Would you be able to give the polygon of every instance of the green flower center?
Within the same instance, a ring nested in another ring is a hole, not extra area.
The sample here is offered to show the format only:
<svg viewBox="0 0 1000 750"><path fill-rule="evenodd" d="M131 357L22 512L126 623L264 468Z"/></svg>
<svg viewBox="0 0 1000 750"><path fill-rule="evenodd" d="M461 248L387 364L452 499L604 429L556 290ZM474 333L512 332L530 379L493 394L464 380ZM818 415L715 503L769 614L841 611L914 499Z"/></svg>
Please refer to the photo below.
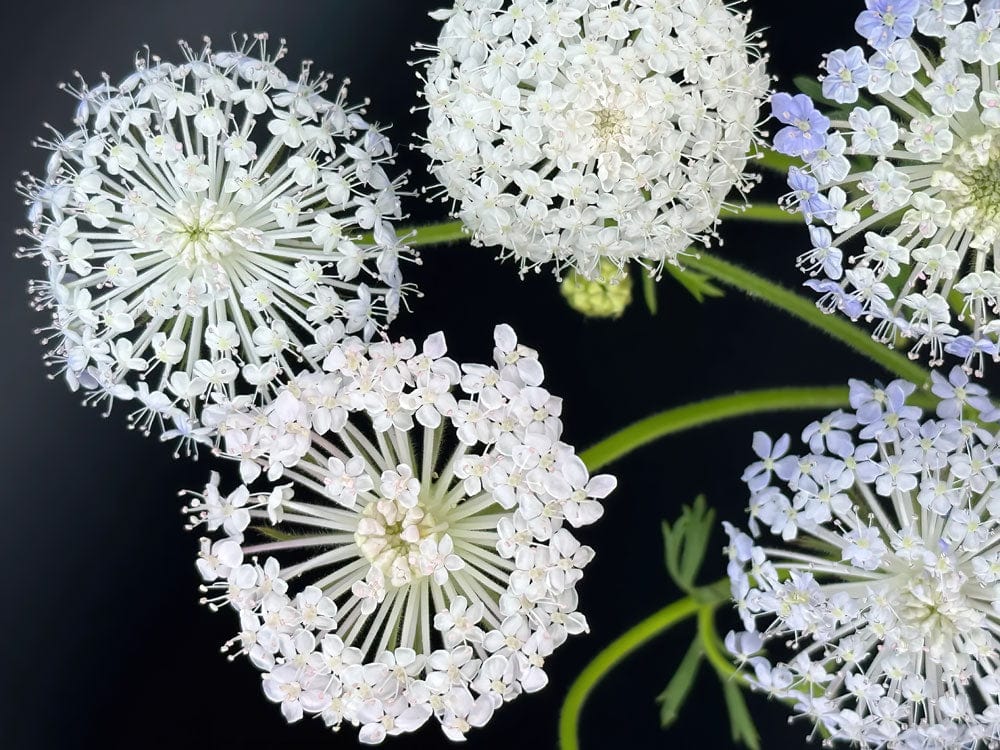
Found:
<svg viewBox="0 0 1000 750"><path fill-rule="evenodd" d="M933 183L941 189L939 196L946 204L952 215L951 224L954 229L969 231L974 235L972 247L991 247L1000 235L1000 145L993 145L991 136L987 134L966 145L956 148L942 170L934 174Z"/></svg>
<svg viewBox="0 0 1000 750"><path fill-rule="evenodd" d="M627 118L624 112L620 109L608 108L602 108L594 113L595 118L594 125L595 130L599 139L610 145L616 140L624 136L626 128Z"/></svg>

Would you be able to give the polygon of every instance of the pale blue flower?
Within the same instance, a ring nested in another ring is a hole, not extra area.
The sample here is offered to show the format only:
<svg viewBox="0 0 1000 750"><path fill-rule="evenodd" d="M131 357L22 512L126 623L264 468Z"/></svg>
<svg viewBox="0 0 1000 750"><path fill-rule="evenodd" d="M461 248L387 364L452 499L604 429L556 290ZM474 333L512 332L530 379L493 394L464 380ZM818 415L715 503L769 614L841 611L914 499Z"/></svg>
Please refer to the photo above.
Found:
<svg viewBox="0 0 1000 750"><path fill-rule="evenodd" d="M932 393L940 399L936 409L938 416L944 419L956 419L962 417L965 406L968 405L980 412L993 412L993 407L989 399L987 390L983 387L970 381L969 374L959 366L954 366L946 379L938 370L931 371L932 383Z"/></svg>
<svg viewBox="0 0 1000 750"><path fill-rule="evenodd" d="M982 377L984 370L984 362L986 357L996 360L1000 355L1000 346L994 341L985 338L977 339L970 336L961 336L947 343L945 350L949 353L964 358L966 363L977 362L977 367L973 368L977 376Z"/></svg>
<svg viewBox="0 0 1000 750"><path fill-rule="evenodd" d="M828 215L832 209L828 199L819 192L819 183L815 178L800 169L794 167L789 170L788 184L792 191L789 197L789 203L797 207L806 217L808 222L814 217L822 219Z"/></svg>
<svg viewBox="0 0 1000 750"><path fill-rule="evenodd" d="M741 478L752 491L762 488L770 483L772 473L781 459L787 452L790 445L790 436L786 434L781 436L777 441L772 441L766 433L758 431L754 433L752 447L759 460L747 467Z"/></svg>
<svg viewBox="0 0 1000 750"><path fill-rule="evenodd" d="M787 127L781 129L775 136L774 147L781 153L792 156L798 156L821 149L825 143L827 132L830 126L830 120L819 112L810 98L804 94L791 95L786 93L777 93L772 98L772 116Z"/></svg>
<svg viewBox="0 0 1000 750"><path fill-rule="evenodd" d="M853 448L848 431L854 429L857 425L857 420L855 416L838 409L824 418L811 423L802 431L802 440L808 444L811 451L815 453L821 453L826 450L836 454L840 455Z"/></svg>
<svg viewBox="0 0 1000 750"><path fill-rule="evenodd" d="M867 85L869 77L869 67L864 52L860 46L854 46L847 50L836 50L827 57L825 65L828 74L823 80L823 95L828 99L844 104L857 102L859 95L859 87Z"/></svg>
<svg viewBox="0 0 1000 750"><path fill-rule="evenodd" d="M840 311L852 320L858 320L864 312L864 306L862 302L847 292L841 284L835 281L826 279L811 279L804 282L804 286L820 293L821 296L817 299L817 306L825 312L829 313Z"/></svg>
<svg viewBox="0 0 1000 750"><path fill-rule="evenodd" d="M908 38L913 32L915 25L915 15L919 8L918 0L866 0L867 9L858 16L855 26L856 31L863 36L874 49L882 50L898 38Z"/></svg>

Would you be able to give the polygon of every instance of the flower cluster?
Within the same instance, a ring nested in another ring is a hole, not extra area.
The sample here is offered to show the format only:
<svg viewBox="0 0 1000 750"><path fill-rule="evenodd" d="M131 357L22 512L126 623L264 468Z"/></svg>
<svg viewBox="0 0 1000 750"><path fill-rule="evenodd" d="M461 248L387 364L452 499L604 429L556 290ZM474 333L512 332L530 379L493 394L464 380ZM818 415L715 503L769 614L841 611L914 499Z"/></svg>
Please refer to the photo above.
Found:
<svg viewBox="0 0 1000 750"><path fill-rule="evenodd" d="M822 307L878 321L874 336L891 345L899 335L910 339L915 357L925 349L932 364L943 363L945 353L959 357L967 368L981 372L986 358L1000 358L1000 282L996 252L1000 238L1000 87L1000 2L987 0L975 4L969 20L965 0L868 0L855 26L872 51L857 46L832 52L825 57L821 92L837 109L824 115L808 96L780 94L773 99L774 116L783 125L774 142L778 151L803 158L806 167L789 171L790 203L803 214L810 228L811 248L799 257L799 267L817 278L807 283L819 292Z"/></svg>
<svg viewBox="0 0 1000 750"><path fill-rule="evenodd" d="M216 534L203 540L199 565L212 607L231 605L240 615L240 633L231 643L263 672L263 690L290 722L314 714L335 730L345 723L360 727L361 742L378 743L386 736L415 730L434 716L447 736L458 741L473 726L482 726L503 703L546 686L545 660L569 635L587 630L574 588L593 553L568 530L594 522L604 513L599 501L616 486L613 476L591 477L571 446L561 442L561 401L542 388L543 372L534 352L520 344L511 328L500 325L495 331L495 366L457 363L447 357L443 334L428 337L419 352L410 340L370 344L353 337L334 346L319 371L299 374L266 407L215 415L230 455L240 458L242 479L250 484L265 473L270 488L256 493L244 486L224 497L213 482L190 503L191 524ZM264 539L247 539L262 530Z"/></svg>
<svg viewBox="0 0 1000 750"><path fill-rule="evenodd" d="M997 433L982 426L1000 416L984 391L956 366L947 378L934 372L934 393L939 399L936 418L923 419L921 410L909 402L915 386L900 380L883 387L853 381L850 388L851 412L838 411L806 427L801 436L809 450L802 455L792 455L787 434L773 443L763 432L755 435L754 448L760 459L743 474L750 491L750 536L728 525L729 575L746 632L729 634L726 645L752 668L750 682L757 688L794 703L796 711L812 718L831 738L873 747L970 748L995 746L1000 735L1000 630L1000 446ZM755 656L766 642L775 653ZM775 541L763 541L764 528Z"/></svg>
<svg viewBox="0 0 1000 750"><path fill-rule="evenodd" d="M761 103L770 84L757 44L747 30L749 17L722 0L459 0L454 8L432 14L445 22L426 68L424 94L431 119L423 151L433 160L432 170L477 244L501 247L502 257L515 257L523 270L553 261L557 275L569 266L590 279L600 275L599 259L607 258L620 268L633 259L654 270L673 262L693 243L708 243L726 198L735 190L744 194L754 180L745 173L749 153L756 143Z"/></svg>
<svg viewBox="0 0 1000 750"><path fill-rule="evenodd" d="M71 387L91 390L88 401L138 400L142 404L132 420L147 431L165 419L177 423L171 433L191 436L199 402L216 394L229 398L245 390L269 396L278 375L302 360L317 364L346 332L369 337L399 309L402 286L398 259L408 251L397 239L390 220L399 217L398 180L390 180L384 168L393 158L388 140L345 103L346 88L327 98L328 78L303 65L298 78L288 78L277 65L286 53L283 43L269 52L266 35L258 35L227 51L215 52L207 41L199 52L181 42L182 63L139 57L134 72L115 86L107 76L99 85L66 87L78 100L73 129L38 142L51 153L44 177L28 179L20 186L30 205L31 228L21 233L31 244L21 254L43 259L48 278L31 284L37 307L52 311L49 363L65 375Z"/></svg>

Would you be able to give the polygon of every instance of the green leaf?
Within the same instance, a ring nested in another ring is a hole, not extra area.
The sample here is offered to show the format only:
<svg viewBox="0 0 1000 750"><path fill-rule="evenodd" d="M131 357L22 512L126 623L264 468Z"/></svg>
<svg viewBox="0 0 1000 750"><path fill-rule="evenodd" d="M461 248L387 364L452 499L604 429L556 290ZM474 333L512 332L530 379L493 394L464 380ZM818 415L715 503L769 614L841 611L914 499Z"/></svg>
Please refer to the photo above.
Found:
<svg viewBox="0 0 1000 750"><path fill-rule="evenodd" d="M648 309L651 315L656 315L658 311L658 303L657 296L656 279L643 269L639 271L642 278L644 298Z"/></svg>
<svg viewBox="0 0 1000 750"><path fill-rule="evenodd" d="M731 680L721 681L730 720L731 735L734 742L741 744L752 750L760 750L760 738L743 697L741 689L737 683Z"/></svg>
<svg viewBox="0 0 1000 750"><path fill-rule="evenodd" d="M692 689L699 671L704 653L700 638L696 637L692 642L684 658L678 667L663 693L658 696L657 700L661 705L660 719L662 728L666 729L674 723L678 717L681 709Z"/></svg>
<svg viewBox="0 0 1000 750"><path fill-rule="evenodd" d="M724 290L712 283L709 276L687 269L681 269L668 265L666 269L676 281L680 283L699 303L703 303L706 298L718 298L724 296Z"/></svg>
<svg viewBox="0 0 1000 750"><path fill-rule="evenodd" d="M713 530L716 512L708 507L704 496L699 496L691 510L687 533L685 537L681 565L681 571L685 578L693 586L700 570L707 550L707 546Z"/></svg>
<svg viewBox="0 0 1000 750"><path fill-rule="evenodd" d="M875 103L865 98L863 95L859 95L858 100L849 107L829 99L823 95L822 86L818 81L807 76L797 76L792 81L798 90L807 95L816 102L820 102L832 108L832 111L825 111L824 114L834 119L846 119L856 105L871 109Z"/></svg>
<svg viewBox="0 0 1000 750"><path fill-rule="evenodd" d="M827 102L828 101L824 96L822 90L822 86L816 79L803 75L793 77L793 84L799 91L805 94L815 101Z"/></svg>
<svg viewBox="0 0 1000 750"><path fill-rule="evenodd" d="M705 556L714 525L715 511L708 508L704 496L699 496L691 507L683 507L681 517L672 525L664 520L663 529L666 567L672 579L681 589L690 593L694 590L696 580Z"/></svg>
<svg viewBox="0 0 1000 750"><path fill-rule="evenodd" d="M688 588L680 582L679 560L681 543L684 531L685 519L683 515L673 526L667 521L662 521L662 530L664 541L665 564L669 575L681 589Z"/></svg>

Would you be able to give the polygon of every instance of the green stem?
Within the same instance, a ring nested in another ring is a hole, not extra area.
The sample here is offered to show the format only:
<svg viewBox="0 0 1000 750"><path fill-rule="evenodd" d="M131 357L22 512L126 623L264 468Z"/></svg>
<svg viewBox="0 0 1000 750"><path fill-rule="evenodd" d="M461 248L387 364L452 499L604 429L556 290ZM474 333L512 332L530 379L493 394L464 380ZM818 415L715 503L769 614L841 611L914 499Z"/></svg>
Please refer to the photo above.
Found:
<svg viewBox="0 0 1000 750"><path fill-rule="evenodd" d="M456 242L470 239L470 235L465 231L462 221L452 221L415 227L399 228L398 233L401 238L410 235L406 242L409 246L414 247L444 244Z"/></svg>
<svg viewBox="0 0 1000 750"><path fill-rule="evenodd" d="M702 607L698 613L698 633L706 658L713 667L720 679L725 680L735 679L744 683L746 678L742 674L725 655L720 646L715 625L715 607Z"/></svg>
<svg viewBox="0 0 1000 750"><path fill-rule="evenodd" d="M745 292L748 296L771 304L823 331L877 363L894 374L921 386L929 383L930 375L924 368L912 361L906 356L872 339L868 333L841 316L827 314L817 308L813 301L797 294L752 272L700 251L699 255L685 257L684 262L686 266L706 274L722 283Z"/></svg>
<svg viewBox="0 0 1000 750"><path fill-rule="evenodd" d="M848 388L841 386L834 387L784 388L753 391L719 397L671 409L649 417L618 432L584 452L580 457L591 471L596 471L640 447L671 434L731 418L772 411L822 409L848 406Z"/></svg>
<svg viewBox="0 0 1000 750"><path fill-rule="evenodd" d="M641 446L666 435L732 417L776 410L823 408L844 406L847 402L845 389L800 389L762 391L719 398L666 411L629 427L585 452L582 457L591 470L595 470ZM867 332L840 316L825 314L812 301L754 273L703 252L685 258L686 266L745 293L749 296L767 302L817 328L869 358L894 374L923 387L929 382L929 373L904 355L873 340ZM430 245L463 240L469 238L459 220L400 231L413 246ZM749 207L743 218L790 217L776 206Z"/></svg>
<svg viewBox="0 0 1000 750"><path fill-rule="evenodd" d="M801 159L784 155L771 149L763 149L757 159L756 163L765 168L783 175L787 174L790 168L794 166L804 166Z"/></svg>
<svg viewBox="0 0 1000 750"><path fill-rule="evenodd" d="M715 611L717 607L704 606L697 612L697 623L699 639L705 656L714 669L720 680L727 681L732 680L738 682L740 686L746 688L750 687L750 682L745 673L735 666L725 654L715 626ZM781 699L781 702L794 707L799 701L793 697ZM817 729L824 738L829 738L829 732L820 725Z"/></svg>
<svg viewBox="0 0 1000 750"><path fill-rule="evenodd" d="M776 205L763 204L761 205L751 205L731 211L724 211L720 218L724 221L732 220L787 224L802 224L803 220L801 214L790 213Z"/></svg>
<svg viewBox="0 0 1000 750"><path fill-rule="evenodd" d="M655 316L658 311L657 284L655 278L644 272L640 272L643 288L644 299L650 314Z"/></svg>
<svg viewBox="0 0 1000 750"><path fill-rule="evenodd" d="M600 652L580 674L571 686L560 712L559 741L561 750L579 750L579 716L590 693L605 676L630 654L679 623L707 609L714 611L729 595L730 581L726 579L698 591L694 594L674 602L637 624Z"/></svg>

